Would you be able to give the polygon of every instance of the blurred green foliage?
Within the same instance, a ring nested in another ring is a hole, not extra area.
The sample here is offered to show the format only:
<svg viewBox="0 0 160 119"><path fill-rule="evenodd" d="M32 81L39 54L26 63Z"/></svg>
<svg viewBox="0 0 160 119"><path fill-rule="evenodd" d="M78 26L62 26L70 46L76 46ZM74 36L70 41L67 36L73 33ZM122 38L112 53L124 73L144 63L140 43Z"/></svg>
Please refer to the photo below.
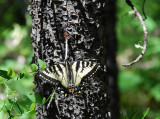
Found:
<svg viewBox="0 0 160 119"><path fill-rule="evenodd" d="M31 69L29 69L29 65L32 59L33 54L32 50L30 34L31 32L31 18L27 12L27 5L28 3L24 0L17 0L13 1L9 0L0 0L0 15L1 19L0 26L0 42L1 40L0 49L0 76L1 74L0 81L0 118L5 119L18 116L17 118L24 119L35 119L35 111L33 110L35 99L33 93L31 96L32 91L34 87L33 80L33 73L25 73L27 72L31 72ZM27 108L31 106L32 104L32 110Z"/></svg>
<svg viewBox="0 0 160 119"><path fill-rule="evenodd" d="M160 14L159 16L160 8L160 0L156 0L152 1L146 0L145 7L145 12L147 16L147 20L145 21L149 35L148 38L148 45L147 50L142 60L133 66L131 67L125 68L121 66L123 64L133 60L138 56L142 49L137 49L133 46L143 40L143 32L140 23L134 16L127 14L131 9L125 2L125 0L117 0L117 22L116 26L117 38L119 43L118 47L117 60L119 68L119 81L120 101L122 119L139 119L143 119L147 115L146 119L159 119L160 115L160 63L159 61L160 57L159 52L160 54ZM0 117L4 119L8 118L8 116L12 117L14 116L21 115L20 119L35 119L35 100L38 100L38 104L43 104L47 101L45 99L38 98L37 94L31 95L34 86L33 81L33 73L25 73L27 72L31 72L31 69L28 68L33 56L30 34L31 32L31 18L28 14L26 10L28 2L27 0L17 0L13 1L7 0L0 0L0 15L1 19L0 26L0 42L1 40L0 49L0 92ZM134 0L133 3L142 15L142 7L143 1L138 0ZM42 69L46 67L44 63L39 60ZM33 64L32 66L32 71L36 71L37 67ZM27 114L24 112L28 112Z"/></svg>
<svg viewBox="0 0 160 119"><path fill-rule="evenodd" d="M160 117L160 63L159 61L160 57L159 52L160 54L160 20L159 22L160 16L159 14L160 10L160 1L156 0L152 1L146 0L144 8L147 18L145 21L148 33L148 43L147 50L142 60L133 66L125 68L120 65L127 63L134 60L140 53L142 49L136 49L134 45L139 43L143 46L144 45L138 41L143 41L144 37L141 25L139 21L132 15L126 14L132 10L123 0L118 0L117 5L117 28L116 26L117 38L119 43L118 47L117 60L119 67L119 83L120 99L121 113L129 117L135 112L142 113L149 107L150 109L146 118L147 119L154 119ZM143 1L135 0L132 2L139 11L144 18L142 10Z"/></svg>

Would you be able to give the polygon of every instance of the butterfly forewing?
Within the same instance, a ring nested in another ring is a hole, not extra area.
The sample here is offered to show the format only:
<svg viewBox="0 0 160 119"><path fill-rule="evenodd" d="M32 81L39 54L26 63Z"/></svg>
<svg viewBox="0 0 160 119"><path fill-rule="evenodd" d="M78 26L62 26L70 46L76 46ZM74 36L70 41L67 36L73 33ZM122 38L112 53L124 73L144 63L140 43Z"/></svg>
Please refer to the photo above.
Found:
<svg viewBox="0 0 160 119"><path fill-rule="evenodd" d="M43 79L48 80L52 82L57 82L57 81L61 82L61 83L64 87L68 87L68 79L66 70L65 66L61 64L56 64L58 65L55 65L51 67L47 68L41 72L40 73L40 77L45 78Z"/></svg>
<svg viewBox="0 0 160 119"><path fill-rule="evenodd" d="M93 75L99 68L101 66L94 62L81 61L77 61L79 62L74 62L72 66L73 75L74 79L73 77L74 81L74 85L77 86L79 85L82 79L86 79ZM80 67L77 67L78 66Z"/></svg>
<svg viewBox="0 0 160 119"><path fill-rule="evenodd" d="M52 68L50 67L51 68L47 68L41 72L40 73L40 77L41 77L47 80L55 82L53 81L57 80L57 75ZM52 69L53 71L51 71Z"/></svg>

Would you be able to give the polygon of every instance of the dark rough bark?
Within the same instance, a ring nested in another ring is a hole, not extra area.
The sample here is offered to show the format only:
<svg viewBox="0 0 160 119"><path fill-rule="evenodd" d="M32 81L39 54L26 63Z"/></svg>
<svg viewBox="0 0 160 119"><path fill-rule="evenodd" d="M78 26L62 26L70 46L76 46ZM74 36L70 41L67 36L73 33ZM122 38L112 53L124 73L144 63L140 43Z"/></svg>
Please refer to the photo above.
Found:
<svg viewBox="0 0 160 119"><path fill-rule="evenodd" d="M69 0L31 0L32 5L28 7L33 20L32 23L33 26L31 35L33 39L32 44L34 48L34 53L33 62L37 64L37 59L41 59L46 62L47 66L52 66L56 63L61 63L65 62L65 44L64 33L68 33L71 37L68 44L69 46L69 62L80 61L93 61L101 64L101 67L94 76L88 79L81 82L83 88L80 94L71 94L66 96L61 93L61 89L57 89L56 85L54 85L44 80L39 78L39 74L38 71L35 75L35 83L36 85L34 91L38 92L41 96L48 98L55 90L55 96L51 103L48 106L48 102L36 110L37 115L37 119L57 119L61 118L64 119L68 118L85 119L109 119L108 112L108 107L109 101L108 92L109 88L115 88L115 89L111 90L111 112L117 112L112 114L114 118L115 113L118 117L118 111L116 106L118 101L117 95L114 90L116 90L116 86L117 70L115 60L116 43L115 36L114 26L115 20L114 16L115 14L115 1L111 0ZM108 88L108 81L107 74L109 77L109 82L111 82L111 87ZM57 87L62 87L60 83ZM112 108L115 104L116 109Z"/></svg>

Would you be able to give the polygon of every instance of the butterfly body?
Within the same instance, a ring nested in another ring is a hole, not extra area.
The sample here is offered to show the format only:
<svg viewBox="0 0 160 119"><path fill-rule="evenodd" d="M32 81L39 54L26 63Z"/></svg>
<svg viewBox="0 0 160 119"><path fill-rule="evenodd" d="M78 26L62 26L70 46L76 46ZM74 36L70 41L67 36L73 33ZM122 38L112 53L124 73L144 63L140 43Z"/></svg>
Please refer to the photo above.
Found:
<svg viewBox="0 0 160 119"><path fill-rule="evenodd" d="M100 65L94 62L90 61L77 61L72 63L68 61L65 61L65 63L62 63L56 64L51 67L47 68L41 72L40 73L40 77L51 82L55 83L60 82L62 86L68 90L68 92L77 92L79 88L81 81L86 79L92 76L100 67Z"/></svg>

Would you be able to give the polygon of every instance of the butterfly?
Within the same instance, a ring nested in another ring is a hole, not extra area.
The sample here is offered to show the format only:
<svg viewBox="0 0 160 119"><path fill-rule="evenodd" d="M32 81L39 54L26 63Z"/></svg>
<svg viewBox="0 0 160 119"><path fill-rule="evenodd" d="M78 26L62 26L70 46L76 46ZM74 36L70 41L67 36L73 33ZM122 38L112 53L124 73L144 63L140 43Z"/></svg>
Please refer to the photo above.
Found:
<svg viewBox="0 0 160 119"><path fill-rule="evenodd" d="M51 82L54 83L60 82L63 87L67 89L69 93L73 92L77 92L78 88L80 85L81 81L90 78L100 67L101 66L97 63L92 61L76 61L72 63L68 62L70 61L65 61L65 63L60 63L56 64L51 67L45 69L40 72L40 78L42 78Z"/></svg>

